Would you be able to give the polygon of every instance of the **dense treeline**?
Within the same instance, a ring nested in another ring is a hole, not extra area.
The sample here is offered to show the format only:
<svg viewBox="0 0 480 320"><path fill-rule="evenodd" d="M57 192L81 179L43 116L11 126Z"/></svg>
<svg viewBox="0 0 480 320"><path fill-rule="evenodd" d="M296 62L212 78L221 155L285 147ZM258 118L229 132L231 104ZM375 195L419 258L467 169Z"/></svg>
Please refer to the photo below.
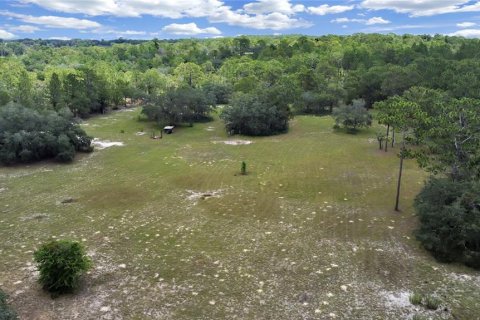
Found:
<svg viewBox="0 0 480 320"><path fill-rule="evenodd" d="M416 158L421 167L432 174L430 179L415 200L415 207L421 223L416 235L424 246L439 260L449 262L456 261L480 269L480 200L478 196L480 175L480 100L467 97L457 98L446 92L422 87L412 87L403 93L375 103L379 122L386 125L388 138L388 128L400 135L400 174L401 176L403 159ZM396 207L398 210L398 195Z"/></svg>
<svg viewBox="0 0 480 320"><path fill-rule="evenodd" d="M2 42L0 48L10 53L0 61L0 104L11 101L32 107L34 100L36 108L55 108L66 106L76 115L82 116L125 104L128 98L154 100L171 88L186 86L194 88L219 87L224 90L218 103L226 103L233 92L253 94L274 86L288 89L292 112L315 114L327 113L344 103L348 104L354 99L364 99L368 109L376 102L394 95L400 95L412 86L420 86L444 91L453 97L480 98L480 92L475 86L480 76L480 41L446 36L419 36L371 35L360 34L348 37L328 36L318 38L308 37L243 37L222 39L142 42L138 44L109 42L107 46L96 45L92 42L76 40L71 46L55 47L49 42L35 41L25 44L21 42Z"/></svg>
<svg viewBox="0 0 480 320"><path fill-rule="evenodd" d="M414 86L436 90L449 97L480 99L480 92L476 85L480 79L480 41L457 37L365 34L350 36L330 36L316 37L296 36L274 37L245 37L200 40L150 41L129 41L121 39L114 41L73 40L65 42L38 40L0 42L0 106L13 103L37 110L62 110L66 107L77 118L132 104L144 105L144 116L163 124L188 124L208 118L215 105L222 104L221 115L229 132L256 135L267 135L288 131L288 122L293 114L327 114L338 108L337 112L354 111L358 113L353 119L346 117L342 123L346 126L357 126L358 115L364 117L362 122L368 124L370 120L360 109L351 107L354 100L364 101L367 110L375 103L403 93Z"/></svg>

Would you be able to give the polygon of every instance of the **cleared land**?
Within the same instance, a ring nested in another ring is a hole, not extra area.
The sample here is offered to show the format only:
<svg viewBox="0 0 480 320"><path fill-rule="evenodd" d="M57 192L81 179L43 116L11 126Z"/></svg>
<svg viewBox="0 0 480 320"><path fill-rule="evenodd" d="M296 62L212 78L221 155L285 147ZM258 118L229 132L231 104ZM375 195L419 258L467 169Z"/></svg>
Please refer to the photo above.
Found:
<svg viewBox="0 0 480 320"><path fill-rule="evenodd" d="M44 163L27 167L0 168L0 257L0 286L8 292L22 319L392 319L406 319L418 312L444 319L480 319L480 274L461 266L438 264L420 247L412 235L416 222L411 203L427 176L411 161L407 162L402 193L402 214L392 211L398 163L395 153L379 151L373 129L354 136L331 131L333 120L328 117L296 117L288 134L262 138L227 138L220 121L196 125L192 128L182 128L160 140L150 139L151 124L137 121L139 109L119 112L86 121L84 128L108 147L79 158L71 165ZM37 246L51 238L66 238L83 241L95 264L78 293L52 300L37 285L32 253ZM413 291L437 294L443 300L442 310L427 313L409 303L408 296ZM249 175L238 176L242 159L247 162ZM251 144L238 143L226 144L227 140L250 140Z"/></svg>

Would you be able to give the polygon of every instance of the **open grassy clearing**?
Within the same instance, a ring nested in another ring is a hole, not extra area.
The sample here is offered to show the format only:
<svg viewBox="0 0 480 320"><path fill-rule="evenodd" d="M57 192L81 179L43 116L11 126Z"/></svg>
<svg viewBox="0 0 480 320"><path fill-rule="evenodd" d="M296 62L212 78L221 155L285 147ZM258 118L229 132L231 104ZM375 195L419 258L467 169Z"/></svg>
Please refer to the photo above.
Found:
<svg viewBox="0 0 480 320"><path fill-rule="evenodd" d="M103 141L122 142L124 146L114 146L79 157L72 166L44 163L27 167L0 168L0 231L2 235L0 274L0 284L9 294L22 319L407 319L419 311L440 319L480 319L480 273L460 266L438 264L419 247L412 234L416 222L412 208L412 200L421 187L426 176L411 160L406 165L402 197L402 214L392 212L398 162L393 152L386 154L378 150L374 129L355 136L332 132L333 119L326 117L296 117L288 134L266 138L227 137L220 121L196 125L192 128L182 128L160 140L149 139L151 124L136 121L139 110L135 109L92 119L83 124L87 132ZM95 264L78 294L52 300L37 285L32 253L37 246L52 237L79 240L85 243ZM409 303L409 293L415 291L438 294L444 303L440 311L427 313ZM242 159L248 163L249 176L238 176ZM250 140L250 145L224 144L225 140ZM61 203L67 199L73 199L73 203ZM137 134L143 128L146 134Z"/></svg>

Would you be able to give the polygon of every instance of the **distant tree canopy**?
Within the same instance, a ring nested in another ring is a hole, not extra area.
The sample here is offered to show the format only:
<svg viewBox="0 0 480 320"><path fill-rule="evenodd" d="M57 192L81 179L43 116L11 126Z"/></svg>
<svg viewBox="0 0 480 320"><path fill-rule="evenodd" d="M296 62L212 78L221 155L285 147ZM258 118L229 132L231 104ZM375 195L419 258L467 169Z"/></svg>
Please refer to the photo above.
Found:
<svg viewBox="0 0 480 320"><path fill-rule="evenodd" d="M1 42L0 50L0 106L11 102L39 110L61 110L66 107L77 117L83 118L123 106L142 105L148 117L164 123L182 122L191 123L205 117L211 106L238 103L240 93L258 97L257 102L269 110L279 110L280 118L287 114L331 114L336 107L343 110L358 98L364 100L367 109L394 96L409 94L413 97L428 100L420 91L414 92L412 88L423 88L443 99L480 99L480 92L477 85L480 81L480 40L438 35L434 36L357 34L349 36L283 36L279 37L255 36L215 39L152 40L148 41L120 39L110 41L80 40L61 41L28 39ZM289 126L285 125L281 128L252 130L256 132L280 131ZM434 110L438 105L431 101L427 102ZM262 126L273 128L271 121ZM232 131L245 132L235 127Z"/></svg>
<svg viewBox="0 0 480 320"><path fill-rule="evenodd" d="M188 86L194 88L208 87L219 104L226 104L233 92L252 93L259 87L267 88L288 81L289 92L295 101L292 110L297 113L320 114L331 112L333 108L350 103L355 99L364 99L368 109L376 102L395 95L401 95L415 85L445 92L452 97L480 98L480 93L475 84L480 81L480 40L441 36L357 34L350 36L329 36L315 37L299 36L265 37L244 36L233 38L194 40L157 40L147 41L120 39L111 41L79 40L62 41L29 39L1 42L0 51L0 105L10 102L41 108L61 109L66 106L77 116L83 117L125 104L131 99L148 100L150 96L164 93L168 88Z"/></svg>
<svg viewBox="0 0 480 320"><path fill-rule="evenodd" d="M18 105L9 105L0 108L0 163L7 164L20 163L25 163L44 159L53 158L61 162L67 162L72 161L76 151L87 152L91 151L91 138L75 123L71 113L67 110L62 110L58 113L51 111L38 111Z"/></svg>

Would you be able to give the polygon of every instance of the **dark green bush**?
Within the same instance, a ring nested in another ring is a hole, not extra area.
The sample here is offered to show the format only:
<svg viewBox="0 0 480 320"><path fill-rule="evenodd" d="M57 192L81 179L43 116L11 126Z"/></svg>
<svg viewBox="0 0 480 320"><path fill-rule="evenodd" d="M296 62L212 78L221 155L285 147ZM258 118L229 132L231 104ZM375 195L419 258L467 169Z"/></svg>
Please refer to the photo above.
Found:
<svg viewBox="0 0 480 320"><path fill-rule="evenodd" d="M420 222L420 227L417 231L417 237L426 249L430 251L439 261L448 262L461 262L475 268L480 268L480 183L471 181L457 182L447 179L432 178L415 199L415 206Z"/></svg>
<svg viewBox="0 0 480 320"><path fill-rule="evenodd" d="M242 161L241 168L241 173L242 175L246 175L247 173L247 165L245 161Z"/></svg>
<svg viewBox="0 0 480 320"><path fill-rule="evenodd" d="M0 320L14 320L18 319L16 312L8 306L7 301L7 296L1 289L0 292Z"/></svg>
<svg viewBox="0 0 480 320"><path fill-rule="evenodd" d="M272 105L268 102L264 100L260 94L248 94L242 93L234 96L231 102L231 105L224 108L220 116L225 122L227 132L235 134L241 134L255 136L264 136L282 133L288 131L288 124L290 117L290 110L276 105Z"/></svg>
<svg viewBox="0 0 480 320"><path fill-rule="evenodd" d="M62 110L58 113L54 111L39 111L18 105L8 105L0 108L0 163L7 164L20 163L26 163L54 157L57 161L66 162L72 161L76 151L85 152L89 152L93 150L91 146L91 139L77 124L68 110Z"/></svg>
<svg viewBox="0 0 480 320"><path fill-rule="evenodd" d="M333 116L335 119L335 127L342 126L348 130L348 132L355 133L359 128L371 126L372 122L372 116L365 107L365 102L361 100L354 100L351 105L344 105L337 108L333 109Z"/></svg>
<svg viewBox="0 0 480 320"><path fill-rule="evenodd" d="M54 294L59 294L73 291L78 285L81 275L91 267L91 261L85 254L85 250L81 244L77 242L65 240L59 241L52 241L43 245L34 254L34 259L38 265L38 269L40 273L40 277L39 281L43 285L44 289Z"/></svg>

